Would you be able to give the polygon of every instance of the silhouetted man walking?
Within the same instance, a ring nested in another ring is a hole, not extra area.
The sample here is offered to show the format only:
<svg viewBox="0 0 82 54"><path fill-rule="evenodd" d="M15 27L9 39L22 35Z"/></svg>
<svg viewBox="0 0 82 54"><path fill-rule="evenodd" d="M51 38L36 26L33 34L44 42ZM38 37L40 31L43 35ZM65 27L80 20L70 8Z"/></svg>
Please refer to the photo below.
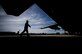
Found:
<svg viewBox="0 0 82 54"><path fill-rule="evenodd" d="M28 23L28 19L25 24L23 32L22 31L21 36L22 38L22 34L26 31L27 33L27 37L29 37L28 28L28 26L31 27Z"/></svg>

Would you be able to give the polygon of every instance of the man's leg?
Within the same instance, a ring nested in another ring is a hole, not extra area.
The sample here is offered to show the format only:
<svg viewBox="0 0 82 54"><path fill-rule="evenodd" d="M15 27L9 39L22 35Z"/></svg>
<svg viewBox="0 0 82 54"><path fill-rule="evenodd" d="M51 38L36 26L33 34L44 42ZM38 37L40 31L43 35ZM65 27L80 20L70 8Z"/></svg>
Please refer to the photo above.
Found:
<svg viewBox="0 0 82 54"><path fill-rule="evenodd" d="M28 39L29 37L29 35L28 30L26 30L27 34Z"/></svg>
<svg viewBox="0 0 82 54"><path fill-rule="evenodd" d="M22 36L25 31L25 28L20 35L22 38Z"/></svg>

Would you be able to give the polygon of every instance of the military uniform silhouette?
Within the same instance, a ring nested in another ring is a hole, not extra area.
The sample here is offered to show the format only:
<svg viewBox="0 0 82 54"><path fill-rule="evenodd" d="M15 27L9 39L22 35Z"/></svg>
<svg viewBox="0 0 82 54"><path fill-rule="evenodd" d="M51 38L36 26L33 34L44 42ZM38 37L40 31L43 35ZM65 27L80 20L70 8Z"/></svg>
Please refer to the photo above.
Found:
<svg viewBox="0 0 82 54"><path fill-rule="evenodd" d="M22 38L22 34L26 31L27 35L27 37L29 37L28 30L28 26L31 27L28 23L28 19L25 24L23 32L22 31L21 36Z"/></svg>

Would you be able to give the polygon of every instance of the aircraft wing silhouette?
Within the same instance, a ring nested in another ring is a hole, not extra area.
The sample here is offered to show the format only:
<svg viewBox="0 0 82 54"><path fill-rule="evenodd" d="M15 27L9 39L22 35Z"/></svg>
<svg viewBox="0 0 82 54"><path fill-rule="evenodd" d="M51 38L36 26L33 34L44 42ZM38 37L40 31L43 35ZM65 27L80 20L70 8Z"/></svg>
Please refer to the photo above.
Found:
<svg viewBox="0 0 82 54"><path fill-rule="evenodd" d="M59 29L58 24L54 24L54 25L47 26L40 29L50 28L51 29L60 30L60 27Z"/></svg>

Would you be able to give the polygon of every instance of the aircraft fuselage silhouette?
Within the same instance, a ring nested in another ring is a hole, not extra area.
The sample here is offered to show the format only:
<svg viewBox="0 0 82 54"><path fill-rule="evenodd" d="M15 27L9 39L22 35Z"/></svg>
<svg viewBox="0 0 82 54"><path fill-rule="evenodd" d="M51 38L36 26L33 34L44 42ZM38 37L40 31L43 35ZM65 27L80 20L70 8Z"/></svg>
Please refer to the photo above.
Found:
<svg viewBox="0 0 82 54"><path fill-rule="evenodd" d="M51 29L60 30L60 27L59 29L58 24L54 24L54 25L47 26L40 29L50 28Z"/></svg>

